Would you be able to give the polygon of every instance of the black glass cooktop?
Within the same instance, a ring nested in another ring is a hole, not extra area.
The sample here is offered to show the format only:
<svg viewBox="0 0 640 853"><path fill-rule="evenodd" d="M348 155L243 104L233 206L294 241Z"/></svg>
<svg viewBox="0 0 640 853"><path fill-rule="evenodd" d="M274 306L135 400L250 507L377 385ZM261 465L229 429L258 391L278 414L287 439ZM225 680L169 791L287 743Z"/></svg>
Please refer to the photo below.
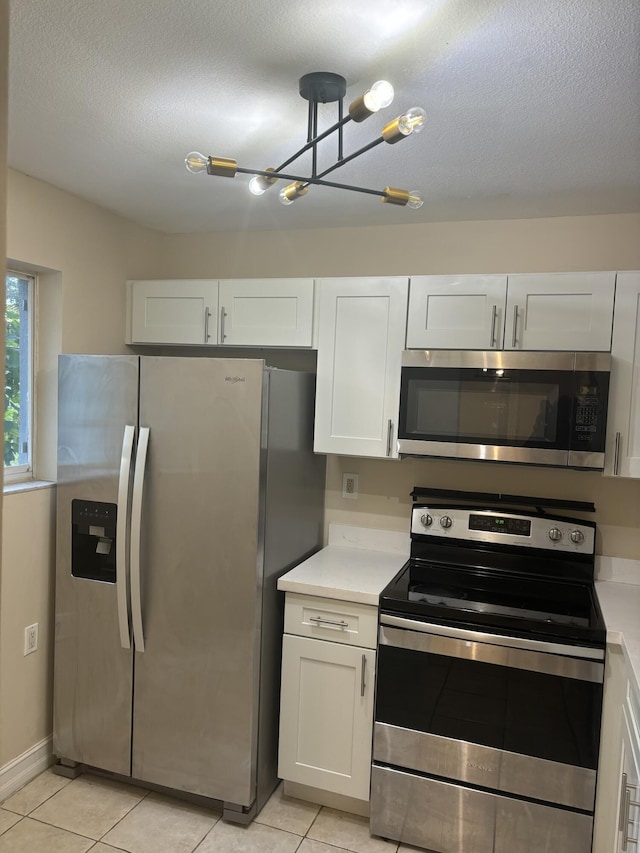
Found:
<svg viewBox="0 0 640 853"><path fill-rule="evenodd" d="M382 593L380 601L381 613L390 613L431 622L499 633L563 642L605 646L605 628L591 583L524 576L506 571L494 573L485 569L467 568L412 558Z"/></svg>

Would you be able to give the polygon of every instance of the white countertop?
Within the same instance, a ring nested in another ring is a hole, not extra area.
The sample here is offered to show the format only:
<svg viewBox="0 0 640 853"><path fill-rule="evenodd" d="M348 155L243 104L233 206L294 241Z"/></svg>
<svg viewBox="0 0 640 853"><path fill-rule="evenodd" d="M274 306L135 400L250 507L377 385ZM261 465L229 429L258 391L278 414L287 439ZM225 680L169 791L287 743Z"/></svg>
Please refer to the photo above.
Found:
<svg viewBox="0 0 640 853"><path fill-rule="evenodd" d="M278 579L278 590L368 604L377 605L380 593L407 561L409 552L409 535L389 531L376 531L342 525L331 524L329 534L329 544L324 548Z"/></svg>
<svg viewBox="0 0 640 853"><path fill-rule="evenodd" d="M637 690L640 690L640 585L601 580L596 582L596 591L607 629L607 642L621 645L629 664L630 669L635 678Z"/></svg>

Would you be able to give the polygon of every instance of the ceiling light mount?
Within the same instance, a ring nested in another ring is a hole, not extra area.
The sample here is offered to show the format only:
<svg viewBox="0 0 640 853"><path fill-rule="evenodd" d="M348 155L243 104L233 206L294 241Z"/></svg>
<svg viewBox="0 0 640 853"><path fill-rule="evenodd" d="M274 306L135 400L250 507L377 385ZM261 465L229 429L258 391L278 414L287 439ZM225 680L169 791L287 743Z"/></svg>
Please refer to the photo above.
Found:
<svg viewBox="0 0 640 853"><path fill-rule="evenodd" d="M262 195L281 178L291 182L281 190L279 196L282 203L288 205L308 192L309 185L319 185L379 196L382 202L418 209L423 203L420 193L389 187L379 190L332 182L325 179L327 175L382 143L394 144L412 134L420 132L425 123L426 113L416 106L386 124L378 137L368 144L346 156L343 151L343 128L350 121L361 122L380 110L390 105L394 96L393 87L387 81L379 81L350 104L345 116L343 104L347 86L345 78L332 72L311 72L299 79L299 93L308 103L308 119L307 142L277 168L253 169L239 167L234 159L214 156L209 157L193 151L185 159L186 168L193 173L205 172L211 176L234 177L238 173L253 175L248 187L253 195ZM332 165L318 173L318 145L334 134L338 135L336 158ZM322 132L318 132L318 105L337 103L337 121ZM283 170L308 150L311 154L311 174L306 176L294 175Z"/></svg>

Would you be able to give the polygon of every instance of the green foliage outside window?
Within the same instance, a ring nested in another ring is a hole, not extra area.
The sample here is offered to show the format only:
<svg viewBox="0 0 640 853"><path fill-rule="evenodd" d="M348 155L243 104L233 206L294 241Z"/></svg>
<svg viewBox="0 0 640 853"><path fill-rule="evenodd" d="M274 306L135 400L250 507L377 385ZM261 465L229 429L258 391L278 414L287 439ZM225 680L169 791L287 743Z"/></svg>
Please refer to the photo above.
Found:
<svg viewBox="0 0 640 853"><path fill-rule="evenodd" d="M24 309L28 292L28 280L12 276L6 276L6 287L5 333L6 337L5 370L4 466L14 466L24 464L26 460L23 445L27 437L24 433L25 415L24 409L28 404L27 395L23 391L21 376L25 363L25 349L28 345L28 325L25 321L26 313Z"/></svg>

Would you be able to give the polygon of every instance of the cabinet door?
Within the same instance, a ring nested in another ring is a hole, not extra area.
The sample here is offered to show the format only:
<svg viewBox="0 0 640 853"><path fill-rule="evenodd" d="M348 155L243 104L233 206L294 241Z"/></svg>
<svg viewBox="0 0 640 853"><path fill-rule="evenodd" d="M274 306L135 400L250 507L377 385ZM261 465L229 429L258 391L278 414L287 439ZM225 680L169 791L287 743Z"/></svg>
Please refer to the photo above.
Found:
<svg viewBox="0 0 640 853"><path fill-rule="evenodd" d="M407 348L432 349L501 349L503 344L504 316L507 285L507 275L476 275L444 276L419 276L411 278L407 327Z"/></svg>
<svg viewBox="0 0 640 853"><path fill-rule="evenodd" d="M224 280L220 282L219 301L220 343L228 345L289 347L308 347L312 346L314 279L252 279L248 280Z"/></svg>
<svg viewBox="0 0 640 853"><path fill-rule="evenodd" d="M508 281L504 349L576 351L610 351L616 272L588 272L584 273L524 274L508 275Z"/></svg>
<svg viewBox="0 0 640 853"><path fill-rule="evenodd" d="M180 344L217 344L217 328L218 282L214 280L159 280L155 281L131 281L131 343Z"/></svg>
<svg viewBox="0 0 640 853"><path fill-rule="evenodd" d="M278 775L283 779L363 800L369 800L375 661L375 654L373 650L285 634L283 640L282 676Z"/></svg>
<svg viewBox="0 0 640 853"><path fill-rule="evenodd" d="M604 474L638 478L640 474L640 272L620 272L617 277L612 354L611 379L608 412L606 449Z"/></svg>
<svg viewBox="0 0 640 853"><path fill-rule="evenodd" d="M318 452L377 457L398 457L395 441L399 404L401 356L405 338L408 278L345 278L320 280L316 407L314 442L314 450Z"/></svg>
<svg viewBox="0 0 640 853"><path fill-rule="evenodd" d="M622 730L622 777L621 781L618 844L615 853L636 853L640 848L640 743L637 730L632 719L625 708Z"/></svg>

